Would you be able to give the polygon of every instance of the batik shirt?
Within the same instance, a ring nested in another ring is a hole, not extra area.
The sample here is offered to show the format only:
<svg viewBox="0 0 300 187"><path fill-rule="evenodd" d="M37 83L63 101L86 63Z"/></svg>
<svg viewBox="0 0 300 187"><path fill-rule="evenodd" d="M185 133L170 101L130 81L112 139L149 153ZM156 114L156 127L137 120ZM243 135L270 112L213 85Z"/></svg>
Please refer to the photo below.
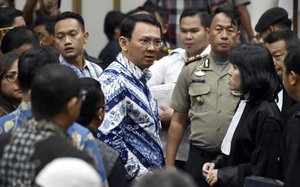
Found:
<svg viewBox="0 0 300 187"><path fill-rule="evenodd" d="M59 59L60 64L65 65L69 67L76 73L79 78L88 77L96 79L98 79L103 71L101 67L98 65L85 59L84 61L85 63L82 69L81 69L75 65L68 63L60 54Z"/></svg>
<svg viewBox="0 0 300 187"><path fill-rule="evenodd" d="M67 137L63 129L58 125L52 122L43 120L38 122L34 119L29 120L26 120L23 126L17 129L10 135L8 134L1 136L0 147L0 187L32 187L36 176L41 170L44 167L53 159L61 157L74 157L82 159L94 166L93 160L87 155L75 148Z"/></svg>
<svg viewBox="0 0 300 187"><path fill-rule="evenodd" d="M68 128L67 133L71 138L74 145L76 147L80 150L83 151L93 158L94 161L99 173L106 185L107 181L106 175L100 151L94 138L90 131L84 127L76 123L74 123ZM32 116L31 104L28 102L22 101L18 108L15 111L0 118L0 136L5 133L10 133L18 128L22 127L23 124L26 119Z"/></svg>
<svg viewBox="0 0 300 187"><path fill-rule="evenodd" d="M159 135L159 131L161 126L158 114L157 104L146 85L146 82L149 78L149 71L145 70L143 71L136 66L120 53L112 64L105 69L99 80L102 85L103 92L107 101L105 110L107 111L103 122L98 131L98 137L103 141L119 152L119 153L127 171L131 178L128 180L132 180L148 172L154 167L162 167L164 164L164 160Z"/></svg>

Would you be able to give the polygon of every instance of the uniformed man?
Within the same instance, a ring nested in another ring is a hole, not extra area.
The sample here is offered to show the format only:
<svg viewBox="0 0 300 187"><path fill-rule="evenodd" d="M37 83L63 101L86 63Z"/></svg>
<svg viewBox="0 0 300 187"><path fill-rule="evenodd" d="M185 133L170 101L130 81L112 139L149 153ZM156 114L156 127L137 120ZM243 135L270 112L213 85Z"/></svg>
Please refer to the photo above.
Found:
<svg viewBox="0 0 300 187"><path fill-rule="evenodd" d="M207 30L209 39L211 46L211 52L206 57L186 65L182 70L178 78L171 100L171 106L174 110L168 134L166 162L167 166L174 166L174 162L177 150L184 132L188 125L191 124L190 149L186 167L187 172L193 176L199 186L208 186L201 173L202 166L205 162L215 159L220 152L220 145L229 125L237 103L239 99L238 94L231 93L228 86L229 75L227 73L231 66L228 60L228 52L236 43L241 33L238 31L239 19L235 12L222 8L217 8L212 18L210 26Z"/></svg>
<svg viewBox="0 0 300 187"><path fill-rule="evenodd" d="M184 45L186 49L179 48L175 49L171 54L159 60L148 69L151 71L152 76L148 82L150 89L168 89L169 93L171 93L167 95L171 95L176 82L180 72L185 63L189 63L206 55L210 52L210 47L206 30L210 23L210 15L206 12L202 11L198 9L193 9L189 8L184 10L181 15L179 20L180 26L180 30L179 37L181 41ZM159 113L163 126L160 136L164 150L165 151L166 144L167 132L171 119L173 113L173 109L166 105L169 101L161 102L159 100L159 106L160 108ZM176 167L183 169L188 156L189 146L188 136L189 136L189 128L185 134L176 157ZM162 94L156 97L161 97L165 92ZM154 93L154 97L156 96Z"/></svg>

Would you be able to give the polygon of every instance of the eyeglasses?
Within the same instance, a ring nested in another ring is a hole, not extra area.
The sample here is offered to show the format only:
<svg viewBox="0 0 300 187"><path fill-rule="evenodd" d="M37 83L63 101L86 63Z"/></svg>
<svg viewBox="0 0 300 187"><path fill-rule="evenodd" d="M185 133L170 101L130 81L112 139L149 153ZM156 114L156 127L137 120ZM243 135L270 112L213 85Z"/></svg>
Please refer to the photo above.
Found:
<svg viewBox="0 0 300 187"><path fill-rule="evenodd" d="M86 99L87 91L83 89L81 91L80 89L79 98L83 101Z"/></svg>
<svg viewBox="0 0 300 187"><path fill-rule="evenodd" d="M142 46L149 47L150 44L153 44L154 47L161 47L163 42L162 41L161 39L152 40L144 39L139 39L138 41Z"/></svg>
<svg viewBox="0 0 300 187"><path fill-rule="evenodd" d="M3 76L3 79L5 79L10 82L12 82L16 81L18 74L16 71L12 71L14 72L10 72Z"/></svg>

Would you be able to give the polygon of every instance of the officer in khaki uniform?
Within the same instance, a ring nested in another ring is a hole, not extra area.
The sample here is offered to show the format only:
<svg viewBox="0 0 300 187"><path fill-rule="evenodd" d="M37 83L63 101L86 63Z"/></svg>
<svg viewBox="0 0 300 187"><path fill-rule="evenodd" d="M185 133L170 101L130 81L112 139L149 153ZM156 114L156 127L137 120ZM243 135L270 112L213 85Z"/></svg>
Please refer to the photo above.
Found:
<svg viewBox="0 0 300 187"><path fill-rule="evenodd" d="M218 8L212 18L212 22L208 31L209 39L211 46L211 53L200 60L190 61L190 63L184 66L178 78L171 100L171 106L174 110L168 134L166 162L167 166L173 166L176 153L181 140L182 136L190 121L191 127L191 134L189 138L191 142L189 156L186 166L186 171L192 175L199 186L208 186L201 172L202 165L207 161L213 161L220 152L220 145L224 137L233 115L237 103L239 99L238 95L230 92L228 85L229 78L228 71L231 65L228 60L228 53L231 47L234 46L239 37L238 27L239 23L237 15L233 11L222 8Z"/></svg>

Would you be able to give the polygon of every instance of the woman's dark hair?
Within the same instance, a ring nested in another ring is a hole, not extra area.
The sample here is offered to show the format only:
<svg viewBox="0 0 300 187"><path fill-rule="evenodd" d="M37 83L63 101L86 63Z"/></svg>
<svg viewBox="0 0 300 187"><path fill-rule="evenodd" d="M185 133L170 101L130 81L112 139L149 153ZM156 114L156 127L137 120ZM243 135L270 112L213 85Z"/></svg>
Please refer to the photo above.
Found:
<svg viewBox="0 0 300 187"><path fill-rule="evenodd" d="M105 102L105 98L103 92L101 88L101 84L96 80L92 78L86 77L80 79L81 87L81 88L86 91L86 95L85 99L82 103L79 117L76 121L82 125L88 127L88 126L91 122L96 114L100 108L104 108Z"/></svg>
<svg viewBox="0 0 300 187"><path fill-rule="evenodd" d="M4 78L3 77L12 66L15 60L17 60L19 58L19 54L15 52L9 52L11 53L7 53L0 57L0 79Z"/></svg>
<svg viewBox="0 0 300 187"><path fill-rule="evenodd" d="M277 95L280 90L280 79L275 70L273 60L271 55L267 48L261 45L257 44L238 44L230 50L229 54L229 58L230 62L238 68L240 72L241 80L241 91L242 95L249 93L250 97L247 99L251 102L258 102L264 100L272 101L276 99Z"/></svg>

